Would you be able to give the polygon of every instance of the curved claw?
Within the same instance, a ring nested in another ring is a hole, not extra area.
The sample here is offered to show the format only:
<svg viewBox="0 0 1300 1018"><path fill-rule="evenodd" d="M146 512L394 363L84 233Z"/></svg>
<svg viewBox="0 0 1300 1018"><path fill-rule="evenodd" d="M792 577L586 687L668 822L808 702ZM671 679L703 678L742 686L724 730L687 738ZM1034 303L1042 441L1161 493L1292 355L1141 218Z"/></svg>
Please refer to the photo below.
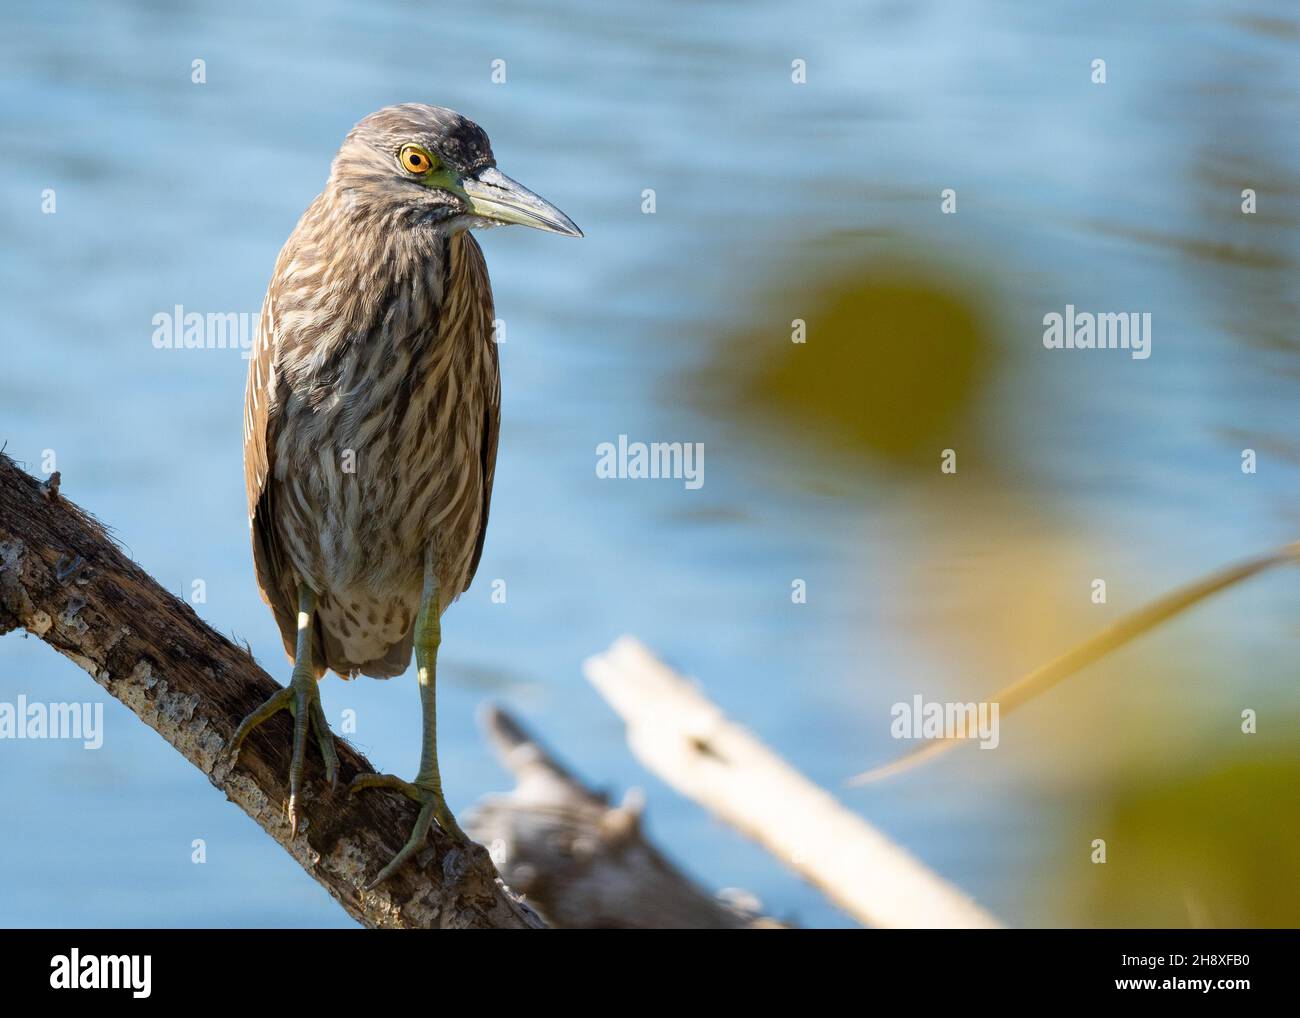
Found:
<svg viewBox="0 0 1300 1018"><path fill-rule="evenodd" d="M310 714L309 700L299 684L294 682L295 692L290 704L290 709L294 719L290 775L290 796L288 806L291 839L296 837L300 814L299 805L299 794L301 787Z"/></svg>
<svg viewBox="0 0 1300 1018"><path fill-rule="evenodd" d="M443 830L456 840L463 843L472 844L471 839L463 832L451 811L440 795L434 803L434 816Z"/></svg>
<svg viewBox="0 0 1300 1018"><path fill-rule="evenodd" d="M327 779L333 789L337 782L338 756L320 701L317 683L314 676L296 671L289 686L279 690L242 721L231 740L229 754L232 765L236 762L240 748L250 732L283 709L289 710L294 719L288 809L291 839L297 836L301 813L300 802L308 728L314 727L323 759Z"/></svg>
<svg viewBox="0 0 1300 1018"><path fill-rule="evenodd" d="M263 704L245 717L232 737L228 752L232 765L236 761L242 744L252 730L276 714L279 710L287 708L292 697L292 689L287 687L278 691Z"/></svg>
<svg viewBox="0 0 1300 1018"><path fill-rule="evenodd" d="M373 773L357 775L348 786L349 795L365 788L381 788L399 791L419 804L421 808L411 836L395 856L364 889L372 890L387 879L423 845L434 820L449 835L460 842L469 843L470 839L464 834L447 805L441 791L416 782L408 782L394 775Z"/></svg>
<svg viewBox="0 0 1300 1018"><path fill-rule="evenodd" d="M418 802L421 801L419 793L414 785L394 775L387 774L369 773L371 774L359 774L350 782L347 790L349 795L365 788L386 788L400 791Z"/></svg>
<svg viewBox="0 0 1300 1018"><path fill-rule="evenodd" d="M323 712L319 697L312 701L310 709L312 724L316 731L318 746L322 755L326 777L332 793L337 787L339 764L333 737Z"/></svg>
<svg viewBox="0 0 1300 1018"><path fill-rule="evenodd" d="M365 885L365 890L372 890L387 879L419 849L424 845L430 828L435 817L435 803L429 801L421 809L411 835L403 847L372 881Z"/></svg>

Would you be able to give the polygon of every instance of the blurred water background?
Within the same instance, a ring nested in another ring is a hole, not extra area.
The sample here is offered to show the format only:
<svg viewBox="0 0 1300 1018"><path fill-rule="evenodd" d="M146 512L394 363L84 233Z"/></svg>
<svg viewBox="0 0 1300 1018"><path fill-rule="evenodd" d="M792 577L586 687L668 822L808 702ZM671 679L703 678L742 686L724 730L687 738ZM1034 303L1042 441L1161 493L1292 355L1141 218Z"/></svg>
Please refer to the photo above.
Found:
<svg viewBox="0 0 1300 1018"><path fill-rule="evenodd" d="M700 682L723 709L929 864L1015 925L1297 923L1297 581L1273 574L1210 603L1005 720L997 752L969 748L884 785L845 790L842 780L907 748L889 737L890 705L913 697L978 699L1178 582L1297 536L1297 220L1300 215L1300 23L1287 3L859 3L480 4L456 14L426 3L83 3L7 5L0 34L0 280L0 441L35 472L54 449L66 494L104 519L139 563L182 597L205 581L204 619L243 640L282 681L290 671L251 577L240 453L245 362L235 350L155 350L156 312L257 312L278 249L323 182L340 139L365 112L402 100L454 106L486 127L503 170L558 204L588 233L581 243L514 228L482 235L502 319L503 427L490 532L476 584L445 617L439 712L442 767L455 810L509 784L474 729L474 706L491 697L517 712L593 784L647 789L649 833L707 887L748 887L772 914L808 925L850 922L775 861L647 774L626 750L621 724L581 678L581 660L629 631ZM39 641L0 639L0 700L106 700L105 746L0 741L0 923L7 925L349 925L328 895L155 734ZM357 711L357 744L381 770L413 774L419 755L417 696L411 673L397 680L323 684L327 716ZM1153 313L1153 356L1043 349L1041 316L1065 307ZM705 484L596 479L594 447L617 438L705 443ZM1108 839L1110 863L1089 864L1092 838ZM1259 711L1259 735L1239 733L1245 708ZM1241 214L1242 188L1258 190L1258 214ZM959 473L939 474L939 450L951 447ZM956 189L958 214L940 213L941 189ZM791 319L808 321L808 343L790 343ZM1092 579L1107 579L1108 604L1091 604ZM1258 451L1258 473L1242 474L1242 449ZM57 214L40 214L43 189L57 191ZM793 580L807 581L807 605L791 603ZM207 864L190 862L195 838L207 841ZM807 84L791 82L792 60L806 60ZM491 603L492 580L506 580L507 603ZM1107 84L1090 81L1095 58L1107 61ZM206 60L206 84L191 83L192 60Z"/></svg>

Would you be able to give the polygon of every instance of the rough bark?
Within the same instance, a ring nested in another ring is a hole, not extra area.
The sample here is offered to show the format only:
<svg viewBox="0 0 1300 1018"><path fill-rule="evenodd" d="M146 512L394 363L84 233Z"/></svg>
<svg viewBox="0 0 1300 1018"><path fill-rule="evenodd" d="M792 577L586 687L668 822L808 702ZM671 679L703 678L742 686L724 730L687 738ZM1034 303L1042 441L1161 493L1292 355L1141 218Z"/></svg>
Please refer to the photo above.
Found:
<svg viewBox="0 0 1300 1018"><path fill-rule="evenodd" d="M233 768L224 751L239 721L280 687L244 650L206 625L187 604L173 596L121 552L96 521L60 496L57 473L42 485L0 453L0 635L21 628L43 640L87 671L100 685L153 728L270 835L359 922L375 928L538 928L543 921L505 886L482 846L459 847L435 828L427 848L384 885L369 892L362 888L403 845L416 820L416 806L397 792L373 790L350 797L343 790L354 775L374 770L364 757L339 739L339 792L330 794L314 745L308 754L303 826L291 841L286 811L291 731L287 711L252 733Z"/></svg>
<svg viewBox="0 0 1300 1018"><path fill-rule="evenodd" d="M510 793L486 797L465 820L470 835L490 846L494 859L512 888L527 896L552 926L569 928L718 929L776 927L781 924L741 909L701 890L646 839L641 826L642 800L633 793L613 807L604 795L588 790L511 717L496 707L487 707L480 718L487 738L518 784Z"/></svg>

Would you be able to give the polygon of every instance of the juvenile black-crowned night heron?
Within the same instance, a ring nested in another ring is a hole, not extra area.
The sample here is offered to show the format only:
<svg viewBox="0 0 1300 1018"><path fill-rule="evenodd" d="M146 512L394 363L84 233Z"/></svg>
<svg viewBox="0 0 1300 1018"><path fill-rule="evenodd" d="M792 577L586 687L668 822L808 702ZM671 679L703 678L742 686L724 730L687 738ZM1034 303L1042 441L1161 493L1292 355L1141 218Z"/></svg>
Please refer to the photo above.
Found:
<svg viewBox="0 0 1300 1018"><path fill-rule="evenodd" d="M444 799L436 751L435 685L441 614L469 585L482 554L497 450L500 388L491 287L481 250L468 230L513 223L571 236L583 234L562 212L498 171L484 130L450 109L407 103L382 109L358 122L336 155L325 190L312 203L280 252L264 303L246 390L244 447L246 482L256 575L294 664L291 683L243 721L232 740L232 755L252 729L286 707L295 718L288 813L296 837L308 729L313 727L331 786L337 778L337 758L316 685L326 671L383 678L402 674L415 650L423 721L420 771L411 783L390 775L361 775L351 786L399 789L421 805L410 840L373 882L380 883L421 846L434 819L452 836L465 838Z"/></svg>

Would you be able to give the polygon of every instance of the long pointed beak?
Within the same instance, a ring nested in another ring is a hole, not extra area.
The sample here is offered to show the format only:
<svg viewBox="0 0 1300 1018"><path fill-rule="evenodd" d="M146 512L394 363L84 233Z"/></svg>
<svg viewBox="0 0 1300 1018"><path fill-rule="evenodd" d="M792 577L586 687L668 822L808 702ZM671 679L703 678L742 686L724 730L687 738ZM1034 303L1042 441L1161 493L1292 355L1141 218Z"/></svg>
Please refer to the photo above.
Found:
<svg viewBox="0 0 1300 1018"><path fill-rule="evenodd" d="M567 236L583 237L582 231L560 210L493 167L488 167L471 176L464 177L460 184L474 214L497 222L522 225Z"/></svg>

